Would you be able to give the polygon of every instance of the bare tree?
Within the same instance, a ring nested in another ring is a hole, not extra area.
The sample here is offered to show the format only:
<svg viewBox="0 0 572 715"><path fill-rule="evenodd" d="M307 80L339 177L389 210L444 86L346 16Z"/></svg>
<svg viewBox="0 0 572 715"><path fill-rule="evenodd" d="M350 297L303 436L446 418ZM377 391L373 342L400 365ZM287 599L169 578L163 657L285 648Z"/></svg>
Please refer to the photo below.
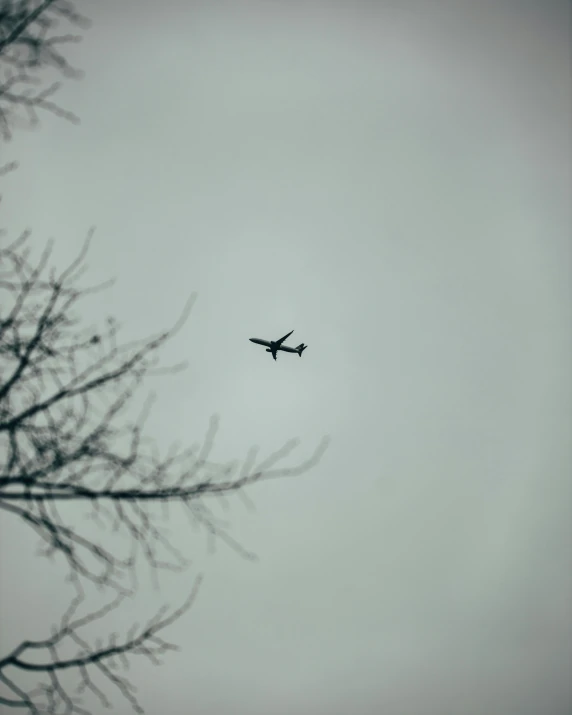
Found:
<svg viewBox="0 0 572 715"><path fill-rule="evenodd" d="M46 111L75 123L79 123L78 116L60 107L53 99L61 84L55 77L79 79L83 74L71 65L63 53L67 44L80 42L81 36L69 32L71 28L85 30L89 25L89 21L75 9L74 3L69 0L0 0L0 134L6 141L11 138L11 125L20 123L26 126L33 126L38 124L38 111Z"/></svg>
<svg viewBox="0 0 572 715"><path fill-rule="evenodd" d="M144 656L157 665L164 654L177 647L162 638L162 631L191 608L201 580L199 574L187 599L177 608L161 610L141 628L135 625L125 634L111 632L106 642L93 636L94 627L100 630L106 617L139 591L135 569L142 555L156 581L161 569L182 570L189 562L175 546L159 518L170 514L169 505L182 510L193 525L205 528L211 547L220 539L248 559L256 558L232 538L226 525L208 505L208 499L234 493L246 500L241 488L260 480L303 473L317 463L326 446L324 440L309 459L293 467L277 466L296 446L295 439L259 463L253 448L242 463L218 464L210 460L218 422L213 417L203 443L184 450L174 447L163 457L143 432L152 401L148 400L137 422L126 421L126 413L143 378L176 370L158 367L158 351L184 325L196 296L192 295L174 328L143 341L120 344L118 323L110 317L100 329L83 329L75 310L81 299L105 288L106 284L81 289L78 284L84 272L89 237L79 257L63 272L48 271L51 243L35 266L30 262L29 233L0 251L0 509L33 528L45 546L45 554L65 563L74 594L58 626L42 639L23 641L0 660L0 705L43 715L63 713L88 714L83 698L90 694L104 707L111 706L105 685L115 688L137 713L142 711L133 686L122 671L134 656ZM13 126L35 126L43 110L78 124L79 118L53 101L62 78L79 78L81 74L64 55L65 47L82 39L69 30L90 25L69 0L0 0L0 138L11 139ZM87 585L96 585L110 596L101 608L85 610ZM77 506L84 504L88 508L89 523L78 517ZM18 167L13 161L0 167L0 178Z"/></svg>
<svg viewBox="0 0 572 715"><path fill-rule="evenodd" d="M37 264L31 264L28 233L0 251L0 508L33 528L45 545L45 553L64 561L76 593L58 628L46 639L23 642L0 661L0 680L7 694L0 695L0 704L28 709L31 713L87 713L76 694L71 693L62 676L72 671L79 677L79 694L87 689L105 705L108 699L92 677L94 672L114 685L138 712L142 712L131 684L115 668L130 656L144 655L154 662L172 646L158 634L191 607L199 583L198 579L187 602L169 613L161 612L141 629L134 629L123 638L113 633L107 642L90 643L81 630L103 617L137 590L136 565L142 556L154 575L162 569L180 570L189 564L160 522L170 504L181 509L195 526L203 527L211 539L219 539L247 558L255 558L231 537L226 523L217 518L207 499L236 493L246 499L241 489L261 480L301 474L316 464L328 444L325 438L309 459L290 467L279 466L298 444L294 439L275 453L257 463L257 450L251 448L244 461L220 464L210 460L218 422L213 418L203 443L182 450L175 446L163 457L143 429L152 402L148 400L136 422L126 422L126 412L135 393L145 377L172 372L182 366L164 368L158 365L158 350L185 324L196 296L192 295L172 329L145 340L120 344L118 323L110 317L101 328L83 329L76 310L79 300L105 288L109 283L81 288L78 281L85 272L89 236L78 258L61 274L48 269L52 246L50 242ZM77 615L88 583L99 585L114 596L103 608L81 617ZM76 504L85 504L98 530L95 537L77 517ZM23 686L17 678L25 674L41 677L37 687ZM77 650L64 658L60 652L71 647ZM105 547L101 542L103 534L112 535Z"/></svg>

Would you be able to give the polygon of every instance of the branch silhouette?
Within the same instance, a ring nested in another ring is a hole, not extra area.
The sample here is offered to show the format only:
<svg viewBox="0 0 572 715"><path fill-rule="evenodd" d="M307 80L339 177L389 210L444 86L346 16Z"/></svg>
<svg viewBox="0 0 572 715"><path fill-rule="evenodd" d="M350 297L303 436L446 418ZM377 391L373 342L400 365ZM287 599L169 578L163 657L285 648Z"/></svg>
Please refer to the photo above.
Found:
<svg viewBox="0 0 572 715"><path fill-rule="evenodd" d="M138 653L153 659L173 648L156 635L189 609L199 582L184 605L167 616L162 612L141 631L120 640L115 634L107 645L89 645L77 630L100 619L137 591L136 565L143 557L156 583L161 569L180 571L190 563L173 542L158 516L170 506L183 510L193 526L205 528L211 548L218 539L249 560L257 557L232 538L227 523L216 516L208 501L234 494L247 498L242 489L260 481L302 474L318 463L329 441L325 438L308 458L288 467L282 465L299 443L292 439L274 453L259 461L257 448L250 449L245 459L222 464L211 459L219 420L213 416L203 441L186 449L175 446L162 456L143 429L154 399L147 400L136 422L126 421L125 413L144 378L173 373L184 365L161 367L157 356L163 345L185 325L197 296L192 294L173 327L147 339L120 343L120 325L112 317L96 328L83 328L77 309L82 299L108 287L111 282L81 288L92 229L76 259L62 273L48 267L53 246L50 242L36 263L32 263L28 232L0 251L0 509L31 526L45 544L44 555L62 558L77 592L60 626L48 639L23 642L0 662L0 681L10 694L0 699L5 706L26 707L33 713L87 713L63 684L60 674L71 669L80 675L80 691L88 690L105 705L106 697L89 675L94 669L111 681L137 712L142 711L125 676L118 676L108 662ZM73 618L84 595L82 581L115 593L112 604L79 619ZM13 669L19 673L41 673L48 679L33 691L18 684L10 674ZM80 650L72 657L59 657L63 642L74 642ZM77 518L77 502L87 505L89 520ZM90 533L85 524L95 525L98 534ZM111 536L111 542L101 545L103 535ZM31 657L42 649L43 661Z"/></svg>
<svg viewBox="0 0 572 715"><path fill-rule="evenodd" d="M118 669L127 670L131 656L144 656L155 665L162 665L161 657L170 651L180 650L177 646L165 640L160 634L189 610L197 595L202 578L199 574L188 598L180 607L170 611L165 606L143 627L132 626L124 637L112 632L106 644L99 641L94 644L82 635L82 629L99 621L121 605L126 597L121 593L101 608L81 617L75 615L85 599L85 593L77 576L73 580L76 593L58 627L53 629L51 637L35 641L25 640L5 657L0 659L0 680L9 692L9 696L0 696L0 704L10 707L25 707L36 715L44 714L89 715L89 711L82 706L82 694L89 690L103 707L110 708L112 703L94 680L95 674L112 685L137 713L144 712L136 696L136 690L124 674L119 674ZM44 680L28 691L7 674L12 671L16 674L31 674ZM79 674L79 682L72 695L62 676L71 669ZM72 657L60 656L60 652L66 645L75 651Z"/></svg>
<svg viewBox="0 0 572 715"><path fill-rule="evenodd" d="M86 18L75 10L74 3L69 0L7 0L0 5L0 134L7 142L12 136L11 125L18 123L28 126L35 126L39 120L38 111L46 111L76 124L80 121L76 115L62 108L53 99L61 85L61 81L50 81L43 87L46 75L50 70L67 79L79 79L83 74L71 65L62 52L67 45L81 41L81 36L68 33L57 34L61 24L85 30L91 25Z"/></svg>

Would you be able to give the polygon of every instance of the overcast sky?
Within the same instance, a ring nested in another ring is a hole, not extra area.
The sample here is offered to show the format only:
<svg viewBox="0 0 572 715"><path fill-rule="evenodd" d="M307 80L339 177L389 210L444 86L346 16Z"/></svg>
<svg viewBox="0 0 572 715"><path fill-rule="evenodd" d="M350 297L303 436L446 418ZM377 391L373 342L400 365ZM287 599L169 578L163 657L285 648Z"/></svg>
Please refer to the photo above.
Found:
<svg viewBox="0 0 572 715"><path fill-rule="evenodd" d="M243 458L254 443L269 454L293 437L300 437L299 458L307 457L325 434L332 440L320 464L304 476L258 485L249 492L257 511L232 498L232 534L261 560L250 564L222 545L210 557L203 537L173 515L173 539L196 563L183 577L165 577L161 594L144 593L109 631L145 617L155 603L183 601L198 567L207 575L195 606L168 635L183 648L158 669L136 662L131 673L147 713L214 715L484 715L565 715L570 712L571 586L571 177L570 4L564 0L304 3L295 1L157 2L86 4L93 26L69 55L86 73L84 80L65 84L58 102L81 117L80 127L46 115L37 131L17 131L1 158L21 162L18 171L3 180L2 222L13 238L30 226L38 254L50 236L56 238L55 259L62 268L76 254L91 224L97 226L89 259L91 281L117 276L116 286L86 306L86 322L116 314L129 336L147 336L172 324L192 290L199 296L187 325L164 351L165 363L188 359L188 371L152 384L159 397L148 428L162 446L200 441L213 413L221 417L214 457ZM2 514L3 652L25 637L39 637L68 603L53 566L37 559L35 536ZM289 344L307 343L303 357L282 353L276 362L248 337L275 339L294 329ZM120 699L113 712L130 712Z"/></svg>

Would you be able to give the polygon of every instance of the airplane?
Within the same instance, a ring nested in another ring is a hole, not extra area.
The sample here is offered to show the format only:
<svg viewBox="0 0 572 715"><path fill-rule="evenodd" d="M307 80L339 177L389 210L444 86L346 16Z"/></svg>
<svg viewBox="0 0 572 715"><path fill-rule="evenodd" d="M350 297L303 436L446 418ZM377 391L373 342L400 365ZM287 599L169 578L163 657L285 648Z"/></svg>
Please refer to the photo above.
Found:
<svg viewBox="0 0 572 715"><path fill-rule="evenodd" d="M292 331L276 341L268 341L256 338L249 338L251 342L265 346L267 346L266 352L271 352L275 361L277 358L277 351L281 350L286 352L297 353L301 358L302 352L308 347L302 343L295 348L289 347L282 344L284 340L290 336L295 331Z"/></svg>

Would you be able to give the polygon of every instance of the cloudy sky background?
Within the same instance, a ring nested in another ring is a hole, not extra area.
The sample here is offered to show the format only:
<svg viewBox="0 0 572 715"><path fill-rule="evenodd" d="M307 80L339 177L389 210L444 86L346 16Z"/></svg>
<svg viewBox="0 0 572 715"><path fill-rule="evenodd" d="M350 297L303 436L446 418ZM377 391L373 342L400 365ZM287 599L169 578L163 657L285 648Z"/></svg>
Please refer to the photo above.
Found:
<svg viewBox="0 0 572 715"><path fill-rule="evenodd" d="M149 335L172 324L192 290L199 294L190 320L164 351L165 363L188 359L188 371L150 384L159 397L148 427L161 446L200 441L213 413L222 418L214 457L243 458L254 443L267 455L297 436L299 460L309 455L324 434L332 440L320 464L302 477L258 485L249 491L256 512L232 499L232 534L261 560L249 564L221 545L211 557L202 538L173 515L173 539L195 562L182 577L165 577L161 594L144 593L129 611L107 622L111 631L148 615L156 603L182 601L200 567L207 576L195 606L168 635L183 648L160 669L135 663L132 674L147 712L250 715L269 713L443 715L564 715L570 711L571 351L570 5L563 0L406 3L173 2L85 4L94 26L68 55L86 72L85 80L65 84L58 102L82 117L79 128L44 114L39 130L17 132L12 143L1 147L2 161L19 160L19 170L3 180L2 222L13 238L30 226L38 253L53 235L56 263L63 267L75 256L91 224L97 226L89 259L91 281L117 276L115 287L85 305L87 324L115 313L129 337ZM34 536L2 514L2 651L40 632L62 613L68 593L55 576L57 568L36 558ZM294 328L289 344L308 343L303 359L282 353L276 363L248 337L277 338ZM129 712L119 699L114 712Z"/></svg>

